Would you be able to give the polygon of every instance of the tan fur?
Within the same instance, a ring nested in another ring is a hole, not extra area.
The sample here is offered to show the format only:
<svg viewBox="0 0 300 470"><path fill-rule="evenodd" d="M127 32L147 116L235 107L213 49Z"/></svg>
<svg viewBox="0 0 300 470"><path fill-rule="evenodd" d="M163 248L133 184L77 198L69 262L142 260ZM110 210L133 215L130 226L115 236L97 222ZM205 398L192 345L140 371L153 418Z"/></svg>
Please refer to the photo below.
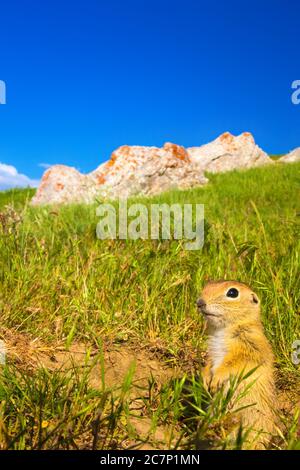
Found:
<svg viewBox="0 0 300 470"><path fill-rule="evenodd" d="M271 435L276 429L276 402L273 372L273 356L270 344L264 334L260 316L260 304L257 296L247 285L233 281L209 282L203 289L198 305L207 321L209 340L207 364L203 371L204 382L210 390L215 390L222 386L227 386L231 377L243 373L244 374L257 367L256 371L239 385L238 394L250 382L255 381L244 398L238 402L237 407L253 404L256 404L239 412L239 419L243 426L253 428L248 439L253 441L249 446L255 448L260 448L267 445L270 440ZM230 298L225 295L231 287L237 289L239 293L238 298Z"/></svg>

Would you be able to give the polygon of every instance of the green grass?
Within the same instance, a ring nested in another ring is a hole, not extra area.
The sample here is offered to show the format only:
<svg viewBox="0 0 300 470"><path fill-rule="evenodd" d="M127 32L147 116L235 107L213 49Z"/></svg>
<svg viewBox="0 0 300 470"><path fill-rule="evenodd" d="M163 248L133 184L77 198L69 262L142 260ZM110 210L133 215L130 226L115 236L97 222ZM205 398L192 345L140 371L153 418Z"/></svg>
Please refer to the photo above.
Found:
<svg viewBox="0 0 300 470"><path fill-rule="evenodd" d="M0 306L2 327L38 339L48 345L63 344L68 348L72 343L82 342L99 350L104 343L131 344L138 348L158 349L162 360L172 365L185 363L186 358L201 356L206 346L202 320L196 310L195 302L206 280L223 278L234 279L250 284L261 298L263 321L266 333L274 349L278 369L289 381L299 377L299 368L291 363L292 342L300 337L300 317L299 313L300 285L299 267L300 261L300 164L272 166L209 176L210 182L206 187L185 191L174 191L149 199L137 198L133 202L200 203L205 204L205 242L201 251L186 251L180 241L144 241L97 240L95 233L97 218L95 214L96 205L34 208L28 206L33 190L17 190L0 193ZM2 406L3 421L8 420L10 430L0 436L0 446L18 448L38 447L41 437L30 440L25 431L21 432L19 404L25 407L22 393L26 394L28 410L24 416L34 420L37 412L32 410L36 398L32 389L32 376L26 381L18 371L13 382L4 378L7 396L0 400L6 404L9 393L16 394L14 401ZM67 428L65 424L74 419L74 426L87 432L103 394L88 388L78 397L74 383L71 402L64 417L63 434ZM175 412L176 420L164 397L174 393L173 385L167 384L155 399L157 413L150 405L147 414L159 425L163 418L188 436L192 434ZM55 377L48 377L50 402L52 393L53 405L46 420L59 413L59 405L55 403L54 382L68 380L60 370ZM115 424L119 437L113 437L116 446L120 446L125 432L117 418ZM115 411L108 406L105 412L105 429L113 433L109 418ZM79 428L76 416L85 405L88 411ZM297 446L294 429L284 446ZM97 447L108 447L110 441L101 434ZM45 441L42 447L53 448L58 436ZM118 392L110 391L113 397L110 403L119 403ZM72 446L67 438L63 437L61 447ZM186 366L186 374L190 373L192 366ZM16 214L6 206L13 206ZM34 374L48 374L36 370ZM174 410L182 398L178 397ZM18 424L12 426L11 419ZM195 417L200 415L195 409Z"/></svg>

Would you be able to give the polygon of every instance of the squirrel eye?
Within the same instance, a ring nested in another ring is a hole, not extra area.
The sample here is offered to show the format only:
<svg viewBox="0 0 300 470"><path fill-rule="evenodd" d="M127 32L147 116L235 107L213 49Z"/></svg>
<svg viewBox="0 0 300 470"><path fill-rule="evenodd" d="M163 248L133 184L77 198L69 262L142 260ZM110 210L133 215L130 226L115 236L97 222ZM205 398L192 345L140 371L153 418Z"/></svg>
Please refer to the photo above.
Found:
<svg viewBox="0 0 300 470"><path fill-rule="evenodd" d="M227 297L232 298L237 298L239 295L239 291L235 288L231 288L227 291L226 295Z"/></svg>

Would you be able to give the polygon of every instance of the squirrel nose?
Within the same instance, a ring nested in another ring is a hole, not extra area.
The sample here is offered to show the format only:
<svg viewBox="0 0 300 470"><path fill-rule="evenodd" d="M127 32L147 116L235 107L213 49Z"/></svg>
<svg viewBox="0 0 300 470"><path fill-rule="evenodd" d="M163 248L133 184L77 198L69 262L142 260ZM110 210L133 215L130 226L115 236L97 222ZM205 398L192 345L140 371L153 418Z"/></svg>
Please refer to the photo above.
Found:
<svg viewBox="0 0 300 470"><path fill-rule="evenodd" d="M200 297L197 301L197 307L200 309L202 309L206 307L206 302L201 298Z"/></svg>

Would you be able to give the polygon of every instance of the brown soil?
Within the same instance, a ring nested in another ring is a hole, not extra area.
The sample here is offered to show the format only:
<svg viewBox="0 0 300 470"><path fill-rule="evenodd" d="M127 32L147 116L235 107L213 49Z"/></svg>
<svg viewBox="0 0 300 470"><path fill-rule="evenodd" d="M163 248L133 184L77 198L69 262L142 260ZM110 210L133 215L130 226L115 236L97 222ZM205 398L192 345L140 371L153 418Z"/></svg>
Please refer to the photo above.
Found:
<svg viewBox="0 0 300 470"><path fill-rule="evenodd" d="M133 412L130 422L137 436L137 440L128 441L126 447L149 449L161 449L168 448L165 443L170 443L176 436L176 431L171 440L171 430L159 425L155 430L151 430L151 420L145 415L141 398L147 396L149 381L154 380L158 387L176 377L195 369L198 359L193 355L187 354L180 362L180 367L175 365L167 365L165 360L156 348L145 348L140 345L132 345L124 343L110 345L105 347L102 356L94 350L90 350L89 360L87 360L87 345L78 343L73 345L66 351L60 344L52 347L43 345L38 338L33 339L23 334L0 327L0 339L5 341L8 359L23 367L34 369L42 365L50 370L71 370L75 367L80 368L90 367L90 385L95 388L103 388L103 368L105 372L104 379L106 388L118 389L122 384L130 368L135 367L130 395L131 408ZM300 382L278 370L277 375L277 385L278 399L282 415L289 419L300 406ZM299 439L300 437L300 422L299 424Z"/></svg>
<svg viewBox="0 0 300 470"><path fill-rule="evenodd" d="M119 388L132 366L134 368L134 372L132 384L130 391L130 406L132 413L129 421L137 440L131 440L126 443L126 447L137 448L146 450L167 448L165 443L170 442L170 434L169 429L162 426L158 426L154 429L151 428L151 421L148 417L144 415L144 408L142 397L146 396L148 392L148 381L154 379L157 387L170 380L180 373L180 369L168 367L152 353L150 353L143 349L124 344L118 346L114 345L106 349L103 354L103 359L104 369L101 363L100 355L96 358L94 353L91 354L91 358L86 365L86 346L82 344L75 344L71 346L69 351L62 351L58 349L51 357L44 355L40 358L41 364L50 369L71 369L75 366L84 367L95 361L95 365L91 368L90 379L90 385L95 388L102 388L102 371L105 371L104 379L106 388Z"/></svg>
<svg viewBox="0 0 300 470"><path fill-rule="evenodd" d="M7 358L22 367L33 369L42 366L50 370L71 371L75 368L90 368L90 385L95 388L103 388L102 371L105 371L104 379L106 388L117 390L122 384L130 369L134 367L134 372L132 384L130 391L130 405L132 413L130 424L137 439L126 441L126 448L153 449L162 449L167 448L166 443L170 442L171 431L166 427L158 426L154 429L151 428L151 420L144 413L142 397L147 396L149 380L154 380L157 388L180 374L180 368L167 366L164 361L158 358L155 352L149 352L141 347L126 344L114 345L105 348L102 357L94 351L90 351L90 356L87 361L87 346L79 343L72 345L68 351L58 345L54 347L46 347L37 339L32 340L27 336L11 330L0 328L0 339L5 340L7 354ZM174 428L172 431L174 440Z"/></svg>

